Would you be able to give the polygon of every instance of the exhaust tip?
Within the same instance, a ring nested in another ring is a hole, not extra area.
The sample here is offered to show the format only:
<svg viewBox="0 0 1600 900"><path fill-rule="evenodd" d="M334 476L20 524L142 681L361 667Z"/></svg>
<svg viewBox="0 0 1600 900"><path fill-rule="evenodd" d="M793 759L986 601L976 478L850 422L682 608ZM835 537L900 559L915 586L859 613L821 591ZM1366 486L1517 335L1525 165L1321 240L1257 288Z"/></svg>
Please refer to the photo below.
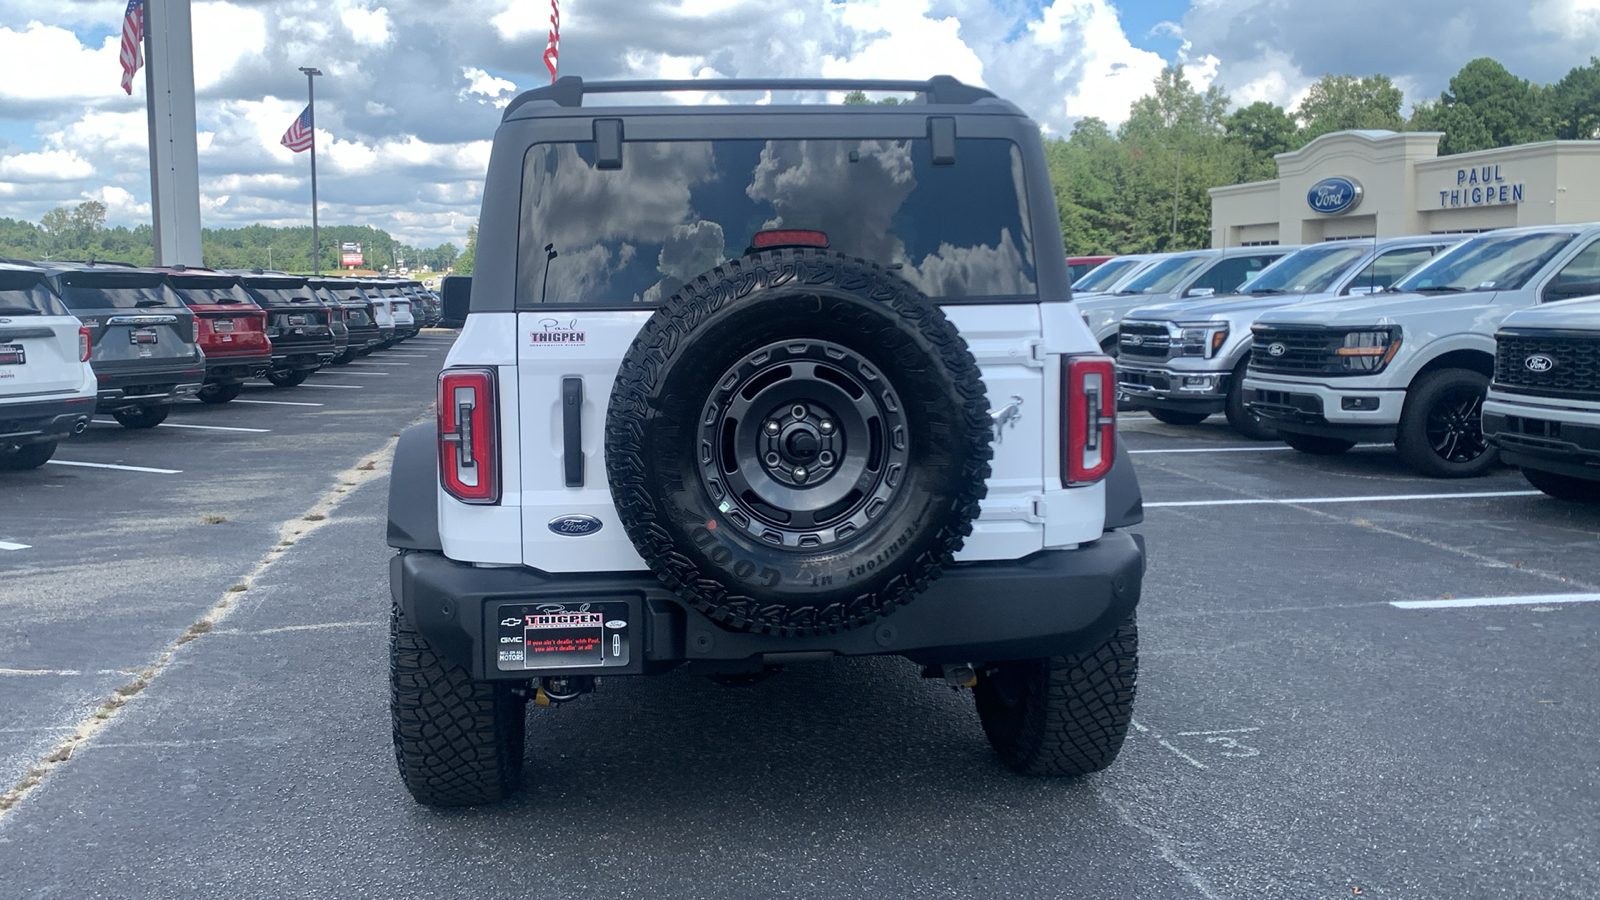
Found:
<svg viewBox="0 0 1600 900"><path fill-rule="evenodd" d="M73 435L80 435L87 430L89 423L89 419L79 419L74 422L73 431Z"/></svg>

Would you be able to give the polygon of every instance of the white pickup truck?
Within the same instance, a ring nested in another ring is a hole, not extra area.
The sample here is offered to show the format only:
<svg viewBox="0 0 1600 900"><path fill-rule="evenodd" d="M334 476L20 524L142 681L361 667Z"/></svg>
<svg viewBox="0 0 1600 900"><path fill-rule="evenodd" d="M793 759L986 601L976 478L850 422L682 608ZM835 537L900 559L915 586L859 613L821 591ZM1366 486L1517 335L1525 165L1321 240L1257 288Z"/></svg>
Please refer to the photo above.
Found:
<svg viewBox="0 0 1600 900"><path fill-rule="evenodd" d="M1156 303L1234 293L1276 261L1299 247L1269 246L1198 250L1168 255L1110 293L1092 296L1074 295L1086 323L1105 352L1114 356L1117 352L1117 330L1123 316L1131 310Z"/></svg>
<svg viewBox="0 0 1600 900"><path fill-rule="evenodd" d="M1253 330L1254 347L1245 382L1247 404L1296 449L1321 456L1342 453L1360 441L1393 442L1405 464L1433 477L1467 477L1485 474L1497 459L1481 428L1482 403L1494 368L1496 327L1512 312L1543 303L1600 293L1600 224L1509 228L1477 236L1443 253L1384 293L1268 311L1260 316Z"/></svg>
<svg viewBox="0 0 1600 900"><path fill-rule="evenodd" d="M1560 499L1600 502L1600 297L1591 297L1515 312L1504 321L1496 335L1497 351L1495 371L1484 406L1483 431L1507 463L1520 466L1530 483L1547 494Z"/></svg>

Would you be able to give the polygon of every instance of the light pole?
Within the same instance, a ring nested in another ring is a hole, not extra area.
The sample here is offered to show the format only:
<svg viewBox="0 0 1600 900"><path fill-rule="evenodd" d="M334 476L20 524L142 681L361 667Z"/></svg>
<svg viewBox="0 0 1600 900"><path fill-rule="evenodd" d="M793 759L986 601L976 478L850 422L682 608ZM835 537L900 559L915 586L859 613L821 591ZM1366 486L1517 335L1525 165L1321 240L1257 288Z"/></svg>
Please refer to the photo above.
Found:
<svg viewBox="0 0 1600 900"><path fill-rule="evenodd" d="M268 268L269 270L275 268L273 264L273 249L270 245L267 247L269 255L269 263Z"/></svg>
<svg viewBox="0 0 1600 900"><path fill-rule="evenodd" d="M308 103L311 137L310 155L313 223L313 265L314 275L320 275L320 256L316 169L314 93L314 77L322 75L321 71L314 67L300 67L299 71L306 75L308 80Z"/></svg>

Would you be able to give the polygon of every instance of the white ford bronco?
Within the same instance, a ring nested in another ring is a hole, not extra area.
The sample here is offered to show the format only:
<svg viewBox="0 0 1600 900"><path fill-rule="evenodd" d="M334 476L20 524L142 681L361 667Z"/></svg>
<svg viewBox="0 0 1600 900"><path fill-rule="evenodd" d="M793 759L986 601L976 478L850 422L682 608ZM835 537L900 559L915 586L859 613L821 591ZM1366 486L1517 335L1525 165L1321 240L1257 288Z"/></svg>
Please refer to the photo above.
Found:
<svg viewBox="0 0 1600 900"><path fill-rule="evenodd" d="M1559 302L1513 313L1505 319L1496 335L1497 350L1495 372L1484 404L1483 431L1507 463L1518 465L1533 486L1558 499L1600 502L1600 296Z"/></svg>
<svg viewBox="0 0 1600 900"><path fill-rule="evenodd" d="M493 139L468 316L439 380L437 423L407 430L397 448L390 493L393 736L401 778L417 801L435 806L494 802L518 787L527 704L556 705L595 689L597 677L657 675L681 668L736 685L788 666L845 656L900 655L953 686L973 688L982 726L1003 763L1026 774L1079 775L1111 764L1129 727L1136 675L1136 619L1144 560L1142 541L1121 529L1141 520L1141 500L1126 452L1117 450L1113 373L1071 301L1066 260L1037 125L991 93L942 76L925 82L729 81L586 83L571 77L514 99ZM698 91L817 96L857 90L916 92L917 100L898 106L821 104L585 106L591 94Z"/></svg>
<svg viewBox="0 0 1600 900"><path fill-rule="evenodd" d="M1497 456L1481 430L1482 403L1495 365L1494 329L1513 311L1542 303L1600 293L1600 224L1510 228L1479 235L1441 254L1382 293L1263 312L1253 329L1253 349L1245 383L1247 404L1293 448L1322 456L1345 452L1359 441L1394 442L1402 460L1418 472L1435 477L1473 477L1487 472Z"/></svg>

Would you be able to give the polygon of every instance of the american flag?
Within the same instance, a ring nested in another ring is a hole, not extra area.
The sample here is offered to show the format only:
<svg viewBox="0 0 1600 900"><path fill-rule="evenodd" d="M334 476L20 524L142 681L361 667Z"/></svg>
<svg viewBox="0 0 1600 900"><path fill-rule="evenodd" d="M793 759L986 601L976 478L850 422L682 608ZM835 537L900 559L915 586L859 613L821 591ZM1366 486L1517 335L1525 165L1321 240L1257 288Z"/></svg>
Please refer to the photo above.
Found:
<svg viewBox="0 0 1600 900"><path fill-rule="evenodd" d="M144 62L142 49L145 27L145 0L129 0L123 22L120 49L120 60L122 71L121 85L127 94L131 94L134 75Z"/></svg>
<svg viewBox="0 0 1600 900"><path fill-rule="evenodd" d="M282 137L281 144L297 153L310 149L313 141L313 133L311 117L311 108L309 104L294 121Z"/></svg>
<svg viewBox="0 0 1600 900"><path fill-rule="evenodd" d="M553 84L557 77L559 58L560 21L558 4L557 0L551 0L550 28L548 34L547 47L543 55L543 59L550 73Z"/></svg>

